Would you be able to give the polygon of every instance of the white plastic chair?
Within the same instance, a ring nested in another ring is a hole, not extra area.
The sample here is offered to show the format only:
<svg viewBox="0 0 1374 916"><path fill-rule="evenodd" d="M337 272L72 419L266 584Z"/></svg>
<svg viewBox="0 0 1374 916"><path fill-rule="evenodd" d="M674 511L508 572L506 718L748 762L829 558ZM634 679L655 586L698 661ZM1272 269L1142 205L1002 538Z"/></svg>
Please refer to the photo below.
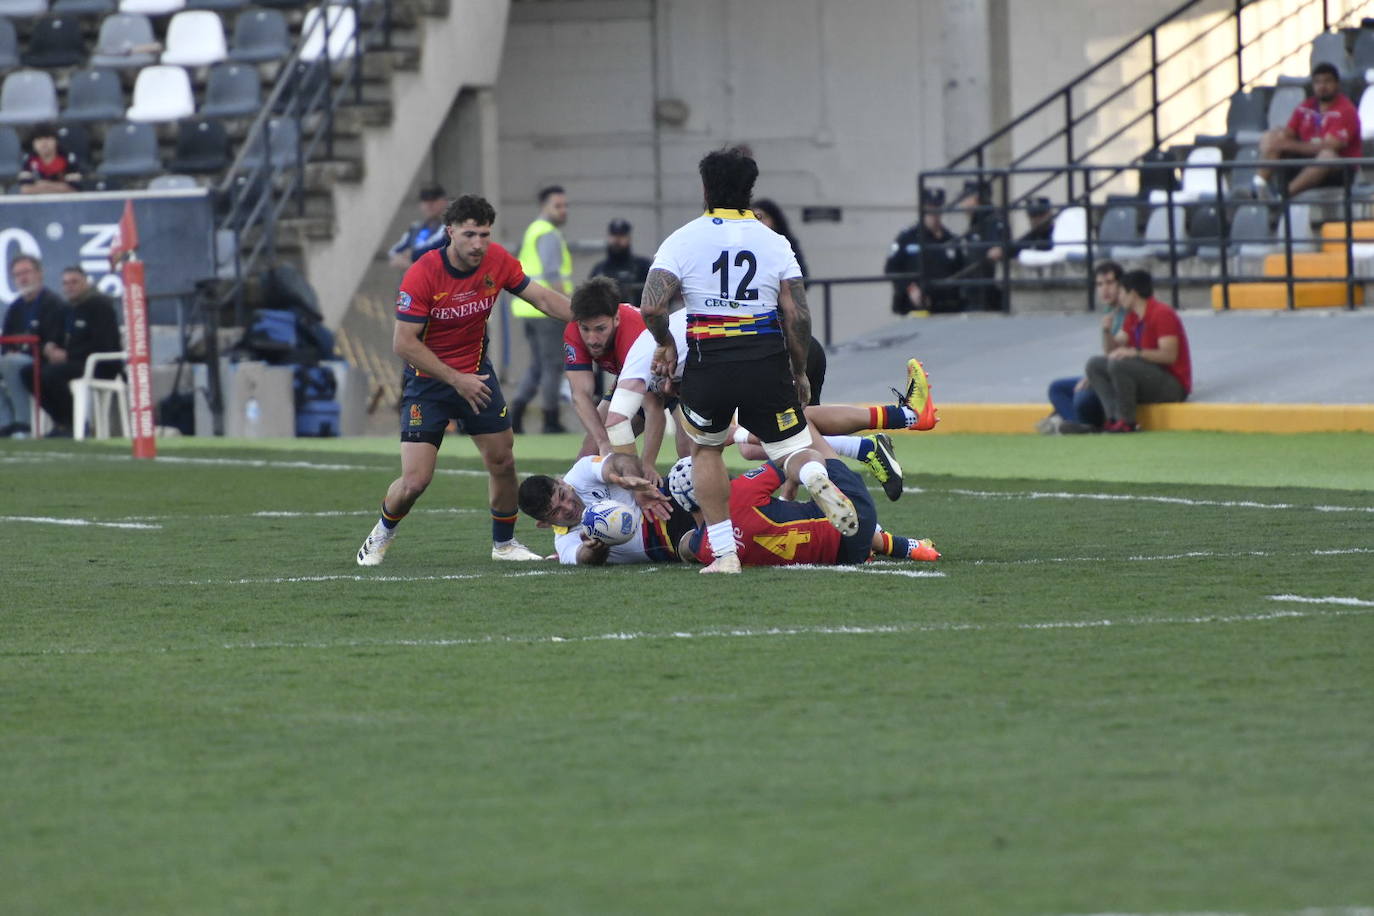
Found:
<svg viewBox="0 0 1374 916"><path fill-rule="evenodd" d="M178 66L154 65L141 69L137 76L133 93L133 102L126 114L127 120L135 122L163 122L177 120L192 115L195 109L191 83L186 71Z"/></svg>
<svg viewBox="0 0 1374 916"><path fill-rule="evenodd" d="M119 7L120 12L154 16L170 14L184 9L186 0L120 0Z"/></svg>
<svg viewBox="0 0 1374 916"><path fill-rule="evenodd" d="M161 57L161 64L187 66L207 66L227 59L227 45L221 18L218 13L207 10L187 10L175 14L169 24L166 39L166 48Z"/></svg>
<svg viewBox="0 0 1374 916"><path fill-rule="evenodd" d="M301 30L303 38L300 61L313 62L326 58L326 22L329 30L327 51L329 60L333 63L353 55L355 48L356 16L352 7L329 5L327 9L327 20L323 18L320 6L312 8L306 14Z"/></svg>
<svg viewBox="0 0 1374 916"><path fill-rule="evenodd" d="M1197 147L1190 152L1183 169L1182 180L1182 187L1174 196L1175 202L1189 203L1207 199L1216 199L1218 187L1216 166L1223 162L1223 153L1219 147ZM1221 182L1221 189L1224 196L1226 189L1226 182L1224 176Z"/></svg>
<svg viewBox="0 0 1374 916"><path fill-rule="evenodd" d="M1069 260L1082 260L1086 258L1088 231L1086 209L1076 206L1062 209L1056 217L1051 237L1052 248L1047 250L1027 249L1018 253L1018 260L1023 266L1032 267L1050 266L1063 263Z"/></svg>
<svg viewBox="0 0 1374 916"><path fill-rule="evenodd" d="M117 403L121 436L127 436L129 428L128 389L127 382L121 377L110 379L97 378L95 374L96 368L101 362L127 361L127 352L114 352L92 353L87 358L82 377L69 381L69 387L73 401L73 439L80 440L85 439L88 417L93 420L94 438L101 439L110 438L111 398Z"/></svg>

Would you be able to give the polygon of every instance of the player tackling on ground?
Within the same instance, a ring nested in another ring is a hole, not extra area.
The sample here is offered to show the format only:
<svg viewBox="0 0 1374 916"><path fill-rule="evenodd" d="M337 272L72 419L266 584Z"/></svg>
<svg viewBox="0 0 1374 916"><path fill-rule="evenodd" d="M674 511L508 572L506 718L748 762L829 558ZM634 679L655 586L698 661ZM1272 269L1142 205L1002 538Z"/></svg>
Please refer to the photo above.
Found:
<svg viewBox="0 0 1374 916"><path fill-rule="evenodd" d="M644 322L657 343L654 370L670 378L679 358L668 324L669 304L680 293L687 313L687 353L680 396L680 414L692 445L694 485L707 525L707 537L715 558L703 573L738 573L740 569L729 511L729 480L722 454L736 410L741 424L759 437L770 458L784 468L793 467L831 523L844 534L852 534L859 524L853 503L828 479L826 468L811 447L812 437L801 407L811 399L805 370L811 323L800 269L788 241L759 222L749 208L758 168L753 160L737 148L710 152L699 163L707 212L672 233L658 250L643 291L641 306Z"/></svg>
<svg viewBox="0 0 1374 916"><path fill-rule="evenodd" d="M406 271L398 295L393 350L407 362L401 412L401 475L389 486L381 508L381 517L357 553L357 564L370 567L381 563L401 521L432 480L445 429L451 419L472 439L488 471L493 540L492 559L521 561L542 559L513 538L517 511L517 487L511 426L502 392L487 355L486 322L503 289L517 295L551 317L566 322L571 318L567 297L529 280L512 254L490 240L495 210L483 197L462 196L450 203L443 216L448 242L445 247L427 252Z"/></svg>

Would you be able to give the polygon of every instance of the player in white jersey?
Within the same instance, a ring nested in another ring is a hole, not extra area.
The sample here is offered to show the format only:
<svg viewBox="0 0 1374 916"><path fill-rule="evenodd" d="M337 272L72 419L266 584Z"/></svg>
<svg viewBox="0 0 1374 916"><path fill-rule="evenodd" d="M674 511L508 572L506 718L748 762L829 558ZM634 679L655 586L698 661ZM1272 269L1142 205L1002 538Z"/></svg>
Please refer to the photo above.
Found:
<svg viewBox="0 0 1374 916"><path fill-rule="evenodd" d="M749 205L758 170L753 159L737 148L710 152L699 164L707 212L674 232L658 250L643 291L641 307L646 326L656 339L655 370L668 377L676 365L679 351L669 331L668 305L679 294L685 303L687 352L680 394L680 413L692 444L694 483L715 558L703 573L739 573L728 506L729 480L722 454L734 416L761 439L770 458L783 467L798 461L799 475L829 519L845 535L859 524L853 503L830 482L823 462L815 451L802 407L811 398L805 369L811 327L802 274L788 241L755 219Z"/></svg>
<svg viewBox="0 0 1374 916"><path fill-rule="evenodd" d="M560 563L568 565L595 565L677 561L677 546L683 534L694 529L696 524L692 516L641 476L637 459L619 452L606 456L586 456L579 459L562 478L534 474L521 482L518 497L520 510L535 519L538 527L554 529L555 547ZM581 521L586 506L608 498L629 506L638 504L644 512L639 534L624 544L610 546L583 533Z"/></svg>

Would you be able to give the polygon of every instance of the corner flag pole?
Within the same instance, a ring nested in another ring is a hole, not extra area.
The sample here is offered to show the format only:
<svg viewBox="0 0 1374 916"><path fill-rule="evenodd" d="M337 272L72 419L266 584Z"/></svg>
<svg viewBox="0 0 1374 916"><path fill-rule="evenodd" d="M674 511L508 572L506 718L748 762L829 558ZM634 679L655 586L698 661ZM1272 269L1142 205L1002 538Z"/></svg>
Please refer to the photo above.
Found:
<svg viewBox="0 0 1374 916"><path fill-rule="evenodd" d="M138 235L132 200L127 200L110 253L111 265L120 269L124 290L124 307L128 357L127 365L130 381L129 416L133 458L156 458L153 413L148 318L144 266L137 258Z"/></svg>

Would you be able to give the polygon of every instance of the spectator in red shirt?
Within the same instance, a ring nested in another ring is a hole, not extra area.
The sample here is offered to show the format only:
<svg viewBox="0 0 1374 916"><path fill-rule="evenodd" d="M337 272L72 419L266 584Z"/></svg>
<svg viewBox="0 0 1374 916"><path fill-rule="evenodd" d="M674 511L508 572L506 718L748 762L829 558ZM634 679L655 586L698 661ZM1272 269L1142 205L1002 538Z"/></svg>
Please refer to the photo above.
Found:
<svg viewBox="0 0 1374 916"><path fill-rule="evenodd" d="M1101 401L1108 421L1104 429L1109 432L1137 432L1136 409L1138 404L1180 402L1186 399L1192 388L1190 352L1187 337L1177 312L1169 306L1153 298L1152 278L1147 271L1135 270L1126 273L1122 279L1119 301L1127 310L1121 330L1114 337L1114 347L1105 355L1092 356L1085 367L1088 383Z"/></svg>
<svg viewBox="0 0 1374 916"><path fill-rule="evenodd" d="M18 178L21 193L29 194L46 193L69 193L80 190L81 173L75 155L60 148L57 130L50 124L39 124L32 132L29 144L30 153L25 156Z"/></svg>
<svg viewBox="0 0 1374 916"><path fill-rule="evenodd" d="M1341 91L1339 72L1331 63L1321 63L1314 68L1312 76L1313 95L1296 107L1287 125L1267 132L1262 136L1259 148L1260 158L1268 160L1284 158L1335 160L1343 158L1359 158L1362 154L1361 128L1357 109ZM1316 187L1343 184L1346 170L1334 163L1330 165L1311 165L1300 169L1289 179L1288 194L1294 194ZM1260 169L1258 181L1269 182L1273 169Z"/></svg>

